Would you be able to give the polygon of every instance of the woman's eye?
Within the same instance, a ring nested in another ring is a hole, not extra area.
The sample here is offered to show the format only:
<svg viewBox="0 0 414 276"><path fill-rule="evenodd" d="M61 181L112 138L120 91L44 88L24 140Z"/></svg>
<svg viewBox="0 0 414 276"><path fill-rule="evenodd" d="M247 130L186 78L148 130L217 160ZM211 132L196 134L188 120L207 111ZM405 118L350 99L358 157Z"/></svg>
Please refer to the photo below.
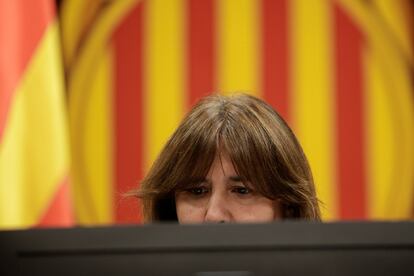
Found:
<svg viewBox="0 0 414 276"><path fill-rule="evenodd" d="M233 192L243 195L246 195L251 193L251 190L249 188L243 187L235 187L234 189L233 187Z"/></svg>
<svg viewBox="0 0 414 276"><path fill-rule="evenodd" d="M190 193L194 195L201 195L208 192L208 189L204 187L197 187L195 188L191 188L187 190Z"/></svg>

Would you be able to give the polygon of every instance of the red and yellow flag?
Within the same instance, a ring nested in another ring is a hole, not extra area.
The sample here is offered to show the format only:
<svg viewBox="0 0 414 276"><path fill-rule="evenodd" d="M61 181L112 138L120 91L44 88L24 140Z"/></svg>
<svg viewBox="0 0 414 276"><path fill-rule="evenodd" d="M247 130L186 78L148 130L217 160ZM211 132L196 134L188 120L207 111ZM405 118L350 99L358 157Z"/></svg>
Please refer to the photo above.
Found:
<svg viewBox="0 0 414 276"><path fill-rule="evenodd" d="M31 1L18 0L14 1L0 0L0 172L0 228L14 228L38 226L68 226L73 224L69 186L70 176L66 113L64 94L64 83L60 47L58 21L56 17L54 1L47 0Z"/></svg>
<svg viewBox="0 0 414 276"><path fill-rule="evenodd" d="M141 7L136 0L110 1L64 1L61 8L63 50L68 84L68 99L71 139L73 187L76 216L80 224L109 224L117 222L139 222L138 208L134 199L124 199L123 194L137 185L142 175L141 165L142 151L141 134L142 110L140 58Z"/></svg>
<svg viewBox="0 0 414 276"><path fill-rule="evenodd" d="M137 185L185 113L201 97L213 92L227 94L237 91L244 91L264 99L276 108L294 129L310 161L322 207L323 217L328 220L347 219L404 219L413 217L414 197L414 91L412 77L414 64L412 36L413 4L406 0L391 1L329 0L177 0L95 1L64 1L62 7L63 44L68 80L70 123L76 210L80 222L86 224L140 221L136 204L126 205L121 193Z"/></svg>

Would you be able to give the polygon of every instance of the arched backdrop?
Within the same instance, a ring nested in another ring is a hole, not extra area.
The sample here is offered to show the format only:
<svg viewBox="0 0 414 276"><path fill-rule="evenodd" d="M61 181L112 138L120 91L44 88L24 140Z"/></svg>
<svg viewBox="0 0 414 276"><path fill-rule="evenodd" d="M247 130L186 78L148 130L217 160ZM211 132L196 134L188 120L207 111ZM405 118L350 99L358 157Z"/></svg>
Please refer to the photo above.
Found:
<svg viewBox="0 0 414 276"><path fill-rule="evenodd" d="M123 198L122 194L138 185L163 145L189 109L199 98L213 92L228 94L241 91L263 98L278 110L295 131L311 164L319 196L323 203L322 213L325 220L354 219L412 219L414 212L414 167L413 4L406 0L393 1L327 0L310 1L302 0L178 0L68 1L62 0L55 20L59 26L62 70L66 108L63 117L68 119L67 142L63 143L68 150L67 181L69 189L64 195L72 209L70 223L83 225L141 222L136 201ZM0 187L6 189L4 173L9 167L3 139L0 150ZM48 193L39 203L45 210L63 193ZM35 216L30 221L24 220L8 225L23 226L37 224ZM0 222L6 214L12 203L0 208ZM58 216L48 224L61 224ZM22 179L21 187L31 188ZM10 126L5 125L3 137ZM39 210L37 217L46 213Z"/></svg>

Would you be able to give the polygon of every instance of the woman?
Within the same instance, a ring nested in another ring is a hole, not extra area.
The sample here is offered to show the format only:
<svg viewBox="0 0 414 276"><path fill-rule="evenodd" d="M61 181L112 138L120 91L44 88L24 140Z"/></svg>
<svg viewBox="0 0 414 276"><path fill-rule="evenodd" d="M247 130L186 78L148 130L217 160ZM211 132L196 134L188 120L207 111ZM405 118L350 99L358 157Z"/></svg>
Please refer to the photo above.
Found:
<svg viewBox="0 0 414 276"><path fill-rule="evenodd" d="M267 222L279 219L302 218L316 220L320 220L320 213L311 172L306 158L295 136L281 117L267 104L261 100L247 95L238 95L230 97L216 95L205 98L198 102L182 122L165 146L142 183L140 189L132 193L141 199L145 222L168 221L177 221L181 223L226 222Z"/></svg>

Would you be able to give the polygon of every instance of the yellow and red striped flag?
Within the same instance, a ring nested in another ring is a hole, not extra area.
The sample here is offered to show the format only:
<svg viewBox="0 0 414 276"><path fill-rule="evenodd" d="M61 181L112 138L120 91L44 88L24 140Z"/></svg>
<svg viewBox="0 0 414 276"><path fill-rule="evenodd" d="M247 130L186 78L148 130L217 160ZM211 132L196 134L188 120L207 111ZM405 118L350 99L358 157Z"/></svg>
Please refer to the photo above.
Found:
<svg viewBox="0 0 414 276"><path fill-rule="evenodd" d="M70 177L66 111L63 72L60 48L58 23L55 11L55 2L50 0L29 1L19 0L10 1L0 0L0 168L0 228L21 228L37 226L68 226L73 224L69 185Z"/></svg>
<svg viewBox="0 0 414 276"><path fill-rule="evenodd" d="M411 78L413 65L412 15L413 4L408 0L380 0L376 1L342 0L178 0L107 1L96 0L85 3L81 1L63 1L64 42L68 72L72 139L77 213L83 224L137 221L136 206L122 207L120 194L137 185L182 117L199 98L213 92L228 94L237 91L244 91L266 100L280 112L297 134L312 167L319 197L324 203L322 210L324 219L404 219L413 217L414 197L414 89Z"/></svg>
<svg viewBox="0 0 414 276"><path fill-rule="evenodd" d="M141 29L140 23L142 11L140 1L134 0L112 1L92 0L94 1L63 1L61 8L63 50L68 83L68 98L72 153L72 166L75 209L78 222L82 224L107 224L139 221L138 207L134 199L124 199L122 194L133 188L142 176L141 163L142 156L141 135L141 116L142 112L140 88L141 74L139 68L140 61L139 40Z"/></svg>

